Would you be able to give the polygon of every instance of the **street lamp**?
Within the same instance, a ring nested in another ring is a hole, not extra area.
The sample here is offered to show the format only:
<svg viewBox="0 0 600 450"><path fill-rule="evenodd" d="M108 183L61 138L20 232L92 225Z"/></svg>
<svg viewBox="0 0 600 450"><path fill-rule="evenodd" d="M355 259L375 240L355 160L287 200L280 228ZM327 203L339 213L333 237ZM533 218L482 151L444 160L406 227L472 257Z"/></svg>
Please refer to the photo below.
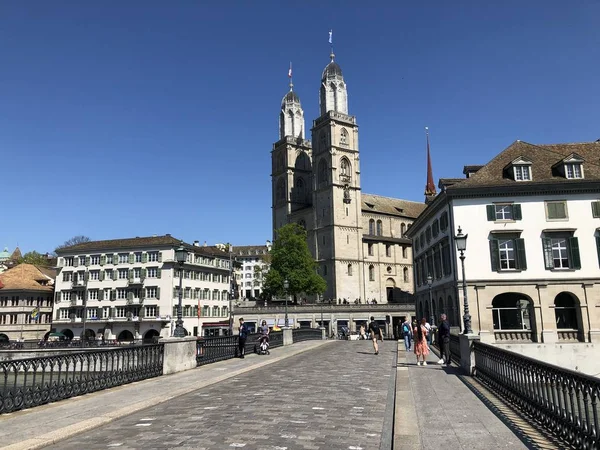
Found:
<svg viewBox="0 0 600 450"><path fill-rule="evenodd" d="M320 328L322 329L324 328L323 311L323 305L324 299L320 300L320 294L317 294L317 301L321 300L320 301L320 307L321 319Z"/></svg>
<svg viewBox="0 0 600 450"><path fill-rule="evenodd" d="M460 257L462 268L462 284L464 303L464 312L463 316L464 328L464 334L472 334L471 321L471 316L469 312L468 300L465 273L465 269L464 260L465 258L464 253L466 250L467 234L463 234L460 225L458 228L458 233L455 237L456 248L460 253Z"/></svg>
<svg viewBox="0 0 600 450"><path fill-rule="evenodd" d="M235 296L235 283L234 276L232 254L233 256L233 246L229 245L229 261L230 283L229 306L229 336L233 336L233 313L232 309L233 305L233 300Z"/></svg>
<svg viewBox="0 0 600 450"><path fill-rule="evenodd" d="M435 317L432 306L432 285L433 279L430 273L427 277L427 282L429 293L429 299L430 321L430 326L434 326L435 321Z"/></svg>
<svg viewBox="0 0 600 450"><path fill-rule="evenodd" d="M288 296L289 282L286 277L284 281L283 285L285 292L285 328L288 328L289 324L288 313Z"/></svg>
<svg viewBox="0 0 600 450"><path fill-rule="evenodd" d="M175 251L175 259L179 266L179 284L178 301L177 316L176 327L174 331L174 337L185 337L186 333L183 327L182 312L182 288L183 266L187 259L187 251L182 244Z"/></svg>
<svg viewBox="0 0 600 450"><path fill-rule="evenodd" d="M83 296L83 300L82 304L83 308L83 314L82 321L83 329L81 339L81 346L85 348L86 334L87 298L88 293L87 286L89 277L89 273L86 267L84 274L83 287L84 285Z"/></svg>

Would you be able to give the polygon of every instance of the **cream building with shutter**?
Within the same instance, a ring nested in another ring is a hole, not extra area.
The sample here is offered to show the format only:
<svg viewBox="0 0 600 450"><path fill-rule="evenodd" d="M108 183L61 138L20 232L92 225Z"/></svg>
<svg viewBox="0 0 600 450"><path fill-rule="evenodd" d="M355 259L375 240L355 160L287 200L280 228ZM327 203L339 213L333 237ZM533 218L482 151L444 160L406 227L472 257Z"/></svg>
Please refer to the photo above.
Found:
<svg viewBox="0 0 600 450"><path fill-rule="evenodd" d="M222 334L229 326L229 258L226 253L215 248L183 243L189 252L187 261L181 269L175 258L175 249L183 242L169 235L88 242L58 250L58 272L55 285L53 329L70 337L81 337L85 323L86 336L91 339L119 340L150 339L158 336L167 337L172 335L177 314L179 279L179 271L183 269L182 296L184 327L189 335L207 335Z"/></svg>
<svg viewBox="0 0 600 450"><path fill-rule="evenodd" d="M279 139L272 147L272 203L274 236L277 229L288 223L295 222L307 229L309 249L317 262L319 273L326 281L328 286L323 298L336 302L363 303L412 302L411 296L407 294L413 291L412 266L412 242L403 235L407 228L426 206L422 203L362 193L359 149L358 128L356 117L349 114L347 85L332 52L331 60L322 73L320 92L320 116L312 122L312 141L305 138L304 113L298 96L290 82L290 90L282 100L279 121Z"/></svg>

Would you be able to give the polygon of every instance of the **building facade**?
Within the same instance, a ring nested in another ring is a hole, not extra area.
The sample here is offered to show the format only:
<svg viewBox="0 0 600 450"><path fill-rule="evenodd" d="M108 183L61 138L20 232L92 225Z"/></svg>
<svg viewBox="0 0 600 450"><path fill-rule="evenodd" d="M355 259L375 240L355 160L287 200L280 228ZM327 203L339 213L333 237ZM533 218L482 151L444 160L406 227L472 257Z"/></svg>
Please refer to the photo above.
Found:
<svg viewBox="0 0 600 450"><path fill-rule="evenodd" d="M270 267L269 260L269 255L271 248L271 244L268 240L265 245L253 246L239 246L233 247L232 257L237 261L234 269L237 293L236 299L240 301L259 301L262 299L263 285L264 278Z"/></svg>
<svg viewBox="0 0 600 450"><path fill-rule="evenodd" d="M229 327L229 298L230 264L228 255L224 252L214 248L185 243L169 235L88 242L58 250L58 272L56 285L53 327L71 338L81 336L85 326L87 339L123 340L146 339L171 336L174 331L179 294L180 270L182 278L182 311L184 326L188 335L206 335L223 334ZM175 259L175 251L182 244L188 252L187 261L181 266Z"/></svg>
<svg viewBox="0 0 600 450"><path fill-rule="evenodd" d="M45 338L51 327L53 304L54 280L52 269L40 268L30 264L20 264L0 274L0 342L23 340L40 340Z"/></svg>
<svg viewBox="0 0 600 450"><path fill-rule="evenodd" d="M417 313L429 317L432 310L436 317L442 312L449 314L452 325L463 325L461 317L464 305L461 262L455 246L455 237L459 227L468 235L464 263L464 270L473 331L478 334L483 342L500 343L535 343L600 342L600 173L600 142L569 144L537 145L516 141L484 166L465 166L465 179L440 179L442 191L428 206L407 233L414 243Z"/></svg>
<svg viewBox="0 0 600 450"><path fill-rule="evenodd" d="M279 119L279 139L272 147L272 194L273 232L287 223L295 222L306 228L308 246L318 265L319 274L328 282L324 298L338 302L365 303L374 301L380 303L400 301L404 293L412 292L412 242L403 236L406 229L426 206L421 203L367 194L361 192L358 128L356 117L349 115L347 87L340 67L335 61L332 53L330 62L323 71L320 89L320 117L313 121L312 141L305 138L304 113L298 96L290 82L290 91L283 97Z"/></svg>

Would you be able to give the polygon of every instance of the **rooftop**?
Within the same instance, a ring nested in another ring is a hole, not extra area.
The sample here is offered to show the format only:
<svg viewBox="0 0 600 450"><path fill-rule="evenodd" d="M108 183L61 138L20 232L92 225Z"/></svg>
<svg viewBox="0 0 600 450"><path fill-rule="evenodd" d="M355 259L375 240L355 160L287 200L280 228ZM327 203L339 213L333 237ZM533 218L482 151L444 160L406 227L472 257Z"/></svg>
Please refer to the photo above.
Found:
<svg viewBox="0 0 600 450"><path fill-rule="evenodd" d="M405 200L363 193L361 196L362 198L362 210L368 212L381 213L400 217L417 218L421 212L425 209L426 205L425 203L409 201Z"/></svg>
<svg viewBox="0 0 600 450"><path fill-rule="evenodd" d="M0 274L0 283L3 285L2 290L23 290L52 292L53 290L54 278L43 273L42 270L34 265L24 263L16 266Z"/></svg>

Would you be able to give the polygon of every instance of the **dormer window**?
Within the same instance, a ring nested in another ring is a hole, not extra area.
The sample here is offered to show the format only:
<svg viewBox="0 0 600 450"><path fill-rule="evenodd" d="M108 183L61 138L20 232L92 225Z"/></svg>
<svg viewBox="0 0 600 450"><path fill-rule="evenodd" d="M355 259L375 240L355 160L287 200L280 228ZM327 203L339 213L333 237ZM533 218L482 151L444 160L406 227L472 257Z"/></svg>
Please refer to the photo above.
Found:
<svg viewBox="0 0 600 450"><path fill-rule="evenodd" d="M532 181L531 161L523 157L519 157L511 162L509 165L505 167L505 175L512 179L516 181Z"/></svg>
<svg viewBox="0 0 600 450"><path fill-rule="evenodd" d="M562 160L558 162L552 167L553 171L553 175L558 176L562 176L567 179L584 179L584 173L583 166L584 160L579 154L573 153Z"/></svg>
<svg viewBox="0 0 600 450"><path fill-rule="evenodd" d="M566 163L565 166L565 175L567 179L579 179L583 178L583 174L582 165L581 163Z"/></svg>
<svg viewBox="0 0 600 450"><path fill-rule="evenodd" d="M514 173L514 177L515 181L530 181L531 179L531 175L530 166L526 165L516 165L513 167Z"/></svg>

